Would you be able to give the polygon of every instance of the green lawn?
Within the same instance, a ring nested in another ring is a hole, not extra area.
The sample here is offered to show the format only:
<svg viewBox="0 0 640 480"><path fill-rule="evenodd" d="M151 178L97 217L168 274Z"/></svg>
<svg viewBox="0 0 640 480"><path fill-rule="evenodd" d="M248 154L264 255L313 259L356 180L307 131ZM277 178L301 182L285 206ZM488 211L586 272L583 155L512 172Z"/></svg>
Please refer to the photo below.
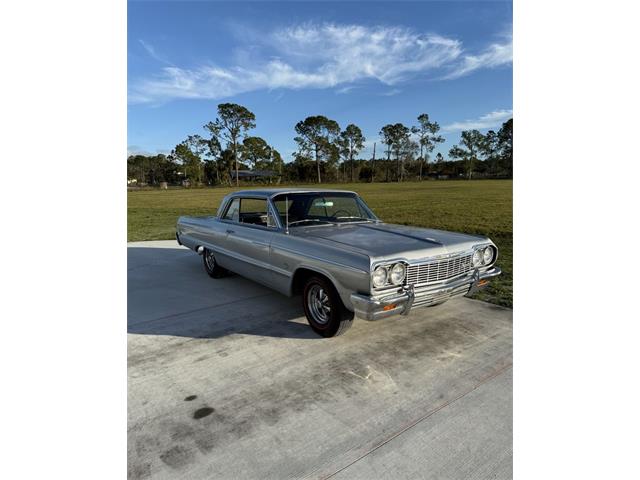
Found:
<svg viewBox="0 0 640 480"><path fill-rule="evenodd" d="M498 264L504 273L486 289L477 294L476 298L508 307L512 307L512 180L490 180L462 181L432 181L396 183L352 184L327 184L322 187L357 191L380 218L388 222L487 235L495 242L499 250ZM128 192L128 241L174 239L176 221L179 215L215 215L220 200L234 189L226 188L146 190Z"/></svg>

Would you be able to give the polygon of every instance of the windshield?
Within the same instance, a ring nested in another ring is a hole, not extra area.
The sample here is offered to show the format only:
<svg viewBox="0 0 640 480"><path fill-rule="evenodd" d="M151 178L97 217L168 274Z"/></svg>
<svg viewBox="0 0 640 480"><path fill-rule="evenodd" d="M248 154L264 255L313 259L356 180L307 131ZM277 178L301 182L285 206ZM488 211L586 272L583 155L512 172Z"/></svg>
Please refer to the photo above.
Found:
<svg viewBox="0 0 640 480"><path fill-rule="evenodd" d="M365 222L378 221L375 216L360 197L352 193L330 192L319 192L317 193L295 193L281 194L273 198L273 202L283 225L287 223L286 212L288 212L288 225L292 227L303 225L356 222Z"/></svg>

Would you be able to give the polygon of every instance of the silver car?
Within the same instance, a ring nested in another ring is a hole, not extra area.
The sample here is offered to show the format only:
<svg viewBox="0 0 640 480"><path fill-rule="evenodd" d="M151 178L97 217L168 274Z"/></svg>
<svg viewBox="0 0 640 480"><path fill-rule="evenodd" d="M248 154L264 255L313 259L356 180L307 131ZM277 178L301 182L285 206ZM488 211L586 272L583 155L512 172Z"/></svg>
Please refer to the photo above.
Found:
<svg viewBox="0 0 640 480"><path fill-rule="evenodd" d="M288 296L302 294L303 308L311 328L321 336L330 337L344 333L351 325L355 316L367 320L378 320L398 314L405 315L415 308L440 304L454 297L471 293L502 272L495 264L499 252L493 242L485 237L431 229L389 224L381 221L354 191L303 189L267 189L234 192L223 199L215 217L180 217L177 224L176 238L179 243L201 254L206 272L213 278L221 278L231 271L267 286Z"/></svg>

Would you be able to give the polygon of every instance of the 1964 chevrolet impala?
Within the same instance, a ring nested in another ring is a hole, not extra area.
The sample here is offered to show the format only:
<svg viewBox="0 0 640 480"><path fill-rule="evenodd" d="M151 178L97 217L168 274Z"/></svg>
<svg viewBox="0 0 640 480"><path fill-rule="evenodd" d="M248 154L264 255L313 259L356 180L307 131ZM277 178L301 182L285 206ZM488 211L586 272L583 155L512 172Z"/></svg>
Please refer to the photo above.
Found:
<svg viewBox="0 0 640 480"><path fill-rule="evenodd" d="M330 337L344 333L352 324L354 315L367 320L377 320L397 314L407 314L414 308L440 304L453 297L468 294L483 286L502 272L495 265L498 252L492 241L485 237L429 229L388 224L380 221L356 193L347 191L290 189L240 190L223 199L215 217L179 217L176 238L178 243L201 253L206 272L213 278L219 278L231 271L263 284L286 295L302 294L304 312L312 329L320 335Z"/></svg>

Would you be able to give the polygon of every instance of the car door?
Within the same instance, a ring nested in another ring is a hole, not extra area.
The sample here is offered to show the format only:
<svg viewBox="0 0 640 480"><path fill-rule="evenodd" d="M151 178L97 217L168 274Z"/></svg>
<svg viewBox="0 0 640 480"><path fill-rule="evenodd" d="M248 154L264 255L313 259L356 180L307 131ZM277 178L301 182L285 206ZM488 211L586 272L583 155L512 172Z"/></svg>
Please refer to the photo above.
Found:
<svg viewBox="0 0 640 480"><path fill-rule="evenodd" d="M243 276L267 285L271 282L272 275L270 265L270 246L273 235L277 229L266 199L251 197L237 197L232 200L221 220L225 225L222 241L222 246L225 251L225 257L221 265Z"/></svg>

